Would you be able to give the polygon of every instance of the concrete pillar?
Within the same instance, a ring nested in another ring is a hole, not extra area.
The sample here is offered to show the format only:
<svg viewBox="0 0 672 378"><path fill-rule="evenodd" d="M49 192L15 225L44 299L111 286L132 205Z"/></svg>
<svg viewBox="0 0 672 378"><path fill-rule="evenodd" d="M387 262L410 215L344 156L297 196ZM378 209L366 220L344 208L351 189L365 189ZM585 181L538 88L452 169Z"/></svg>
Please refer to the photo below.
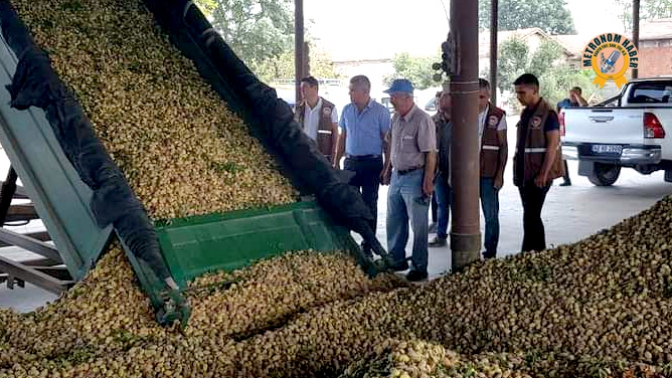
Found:
<svg viewBox="0 0 672 378"><path fill-rule="evenodd" d="M497 103L497 77L498 39L498 0L491 0L490 44L490 82L492 90L491 93L491 101L496 107Z"/></svg>
<svg viewBox="0 0 672 378"><path fill-rule="evenodd" d="M450 84L452 99L453 142L451 152L451 177L453 189L452 223L451 234L452 270L459 271L472 262L479 260L481 250L479 199L479 183L480 175L478 135L478 50L478 0L451 1L451 31L455 45L456 56L455 69L451 77Z"/></svg>

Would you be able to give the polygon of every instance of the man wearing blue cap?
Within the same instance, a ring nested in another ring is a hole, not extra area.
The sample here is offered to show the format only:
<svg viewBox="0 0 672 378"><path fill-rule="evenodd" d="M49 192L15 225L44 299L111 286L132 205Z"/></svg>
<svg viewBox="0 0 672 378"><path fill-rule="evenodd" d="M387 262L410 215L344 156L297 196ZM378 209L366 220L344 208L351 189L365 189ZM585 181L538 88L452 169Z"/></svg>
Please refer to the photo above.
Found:
<svg viewBox="0 0 672 378"><path fill-rule="evenodd" d="M387 211L387 227L388 249L396 264L393 268L398 271L409 269L405 248L409 235L409 220L413 231L412 268L406 277L410 281L419 281L427 279L428 253L428 214L430 199L434 188L433 183L436 166L436 153L437 149L435 124L430 116L414 104L412 83L405 79L396 79L385 93L389 93L391 102L396 112L393 117L391 131L386 138L390 149L390 157L383 173L383 185L389 184Z"/></svg>

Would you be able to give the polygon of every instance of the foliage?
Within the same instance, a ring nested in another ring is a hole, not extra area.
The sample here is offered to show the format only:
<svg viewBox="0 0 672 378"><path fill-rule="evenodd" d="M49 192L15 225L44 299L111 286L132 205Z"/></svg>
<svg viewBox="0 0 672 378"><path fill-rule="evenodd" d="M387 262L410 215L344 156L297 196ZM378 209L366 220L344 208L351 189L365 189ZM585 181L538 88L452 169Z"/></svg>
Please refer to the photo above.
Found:
<svg viewBox="0 0 672 378"><path fill-rule="evenodd" d="M508 94L507 101L512 104L518 104L513 91L513 81L523 73L532 73L539 78L542 96L551 103L555 104L565 98L569 89L574 86L580 86L583 90L583 95L587 99L596 91L596 87L592 83L594 72L573 68L562 58L562 49L558 44L552 41L543 41L535 52L530 52L528 46L522 39L514 37L500 44L499 51L497 86L502 92ZM485 71L481 74L487 77L488 73Z"/></svg>
<svg viewBox="0 0 672 378"><path fill-rule="evenodd" d="M196 3L209 18L214 27L242 60L251 67L258 66L267 60L277 58L291 49L293 36L293 23L292 0L196 0Z"/></svg>
<svg viewBox="0 0 672 378"><path fill-rule="evenodd" d="M499 30L513 30L536 27L540 28L546 32L552 34L575 34L574 23L570 12L567 8L567 4L565 0L511 0L507 1L499 1L498 14L498 22ZM481 29L490 29L491 4L491 0L479 0L479 25Z"/></svg>
<svg viewBox="0 0 672 378"><path fill-rule="evenodd" d="M199 7L211 20L213 25L237 54L260 79L267 82L271 82L275 79L293 79L295 74L294 53L293 0L195 0ZM340 76L335 71L331 58L307 30L305 38L310 47L310 74L319 78L336 78Z"/></svg>
<svg viewBox="0 0 672 378"><path fill-rule="evenodd" d="M260 63L250 64L250 68L262 81L271 82L276 79L293 79L295 74L295 61L294 48L274 58L268 59ZM341 74L336 69L330 56L323 48L315 47L309 41L310 74L317 78L340 78Z"/></svg>
<svg viewBox="0 0 672 378"><path fill-rule="evenodd" d="M437 85L433 79L434 70L432 68L432 64L439 60L439 58L433 57L413 57L406 53L396 54L393 60L394 73L384 79L389 86L393 80L399 78L404 78L410 80L416 89L421 90Z"/></svg>
<svg viewBox="0 0 672 378"><path fill-rule="evenodd" d="M640 3L640 20L648 20L662 18L668 18L672 17L672 0L642 0ZM624 28L628 33L632 31L632 22L633 18L632 9L632 0L615 0L616 3L622 11L619 17L623 23Z"/></svg>

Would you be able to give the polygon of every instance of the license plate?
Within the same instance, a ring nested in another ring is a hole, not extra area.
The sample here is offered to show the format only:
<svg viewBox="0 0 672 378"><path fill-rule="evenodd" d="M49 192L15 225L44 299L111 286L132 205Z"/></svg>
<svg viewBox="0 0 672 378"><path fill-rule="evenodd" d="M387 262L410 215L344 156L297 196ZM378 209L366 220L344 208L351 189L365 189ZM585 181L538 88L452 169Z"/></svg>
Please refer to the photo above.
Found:
<svg viewBox="0 0 672 378"><path fill-rule="evenodd" d="M592 145L592 152L596 154L611 154L620 155L622 152L622 146L618 145Z"/></svg>

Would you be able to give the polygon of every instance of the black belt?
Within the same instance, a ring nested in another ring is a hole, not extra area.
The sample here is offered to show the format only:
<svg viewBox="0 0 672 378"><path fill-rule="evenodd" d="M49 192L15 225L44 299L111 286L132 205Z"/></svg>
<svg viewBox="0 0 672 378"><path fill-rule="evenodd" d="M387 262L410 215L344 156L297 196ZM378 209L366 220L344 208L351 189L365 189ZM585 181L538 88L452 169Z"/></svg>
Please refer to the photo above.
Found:
<svg viewBox="0 0 672 378"><path fill-rule="evenodd" d="M422 169L425 167L414 167L416 168L412 168L404 170L397 170L397 174L402 176L420 169Z"/></svg>
<svg viewBox="0 0 672 378"><path fill-rule="evenodd" d="M346 157L347 159L358 160L363 160L378 159L382 157L381 155L347 155Z"/></svg>

